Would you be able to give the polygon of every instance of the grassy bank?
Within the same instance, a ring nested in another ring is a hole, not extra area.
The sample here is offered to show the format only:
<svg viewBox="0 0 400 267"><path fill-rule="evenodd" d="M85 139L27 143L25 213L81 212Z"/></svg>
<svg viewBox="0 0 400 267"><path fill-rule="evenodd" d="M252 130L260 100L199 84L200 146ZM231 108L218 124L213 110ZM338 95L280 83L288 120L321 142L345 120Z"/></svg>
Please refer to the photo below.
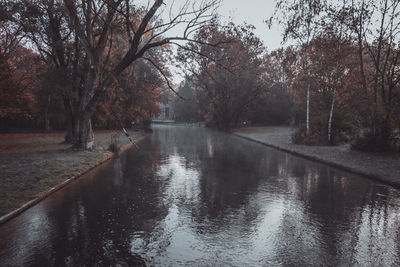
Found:
<svg viewBox="0 0 400 267"><path fill-rule="evenodd" d="M95 133L96 149L92 151L78 151L71 149L70 145L63 144L64 133L38 134L0 134L0 217L20 207L25 203L41 195L57 185L72 177L76 177L105 160L112 157L113 153L107 150L112 141L117 143L120 148L129 144L129 140L119 131L101 131ZM143 132L133 132L132 137L136 139L144 136Z"/></svg>
<svg viewBox="0 0 400 267"><path fill-rule="evenodd" d="M334 146L312 146L292 144L291 137L295 129L291 127L270 127L251 127L236 129L233 133L238 136L293 154L317 161L357 174L371 178L394 186L400 188L400 153L369 153L350 150L350 145Z"/></svg>

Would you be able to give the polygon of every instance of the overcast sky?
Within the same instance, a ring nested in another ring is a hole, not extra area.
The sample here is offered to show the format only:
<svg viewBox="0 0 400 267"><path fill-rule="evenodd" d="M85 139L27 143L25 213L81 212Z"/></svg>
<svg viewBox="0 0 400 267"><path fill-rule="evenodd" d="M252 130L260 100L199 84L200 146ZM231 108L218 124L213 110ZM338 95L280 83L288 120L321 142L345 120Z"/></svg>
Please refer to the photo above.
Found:
<svg viewBox="0 0 400 267"><path fill-rule="evenodd" d="M255 32L265 44L269 51L273 50L281 46L280 43L282 39L281 34L278 26L273 26L272 29L268 29L267 25L263 21L270 17L274 13L275 4L274 0L224 0L219 10L219 14L220 14L228 21L230 17L236 24L240 24L245 21L250 24L254 25L256 28Z"/></svg>

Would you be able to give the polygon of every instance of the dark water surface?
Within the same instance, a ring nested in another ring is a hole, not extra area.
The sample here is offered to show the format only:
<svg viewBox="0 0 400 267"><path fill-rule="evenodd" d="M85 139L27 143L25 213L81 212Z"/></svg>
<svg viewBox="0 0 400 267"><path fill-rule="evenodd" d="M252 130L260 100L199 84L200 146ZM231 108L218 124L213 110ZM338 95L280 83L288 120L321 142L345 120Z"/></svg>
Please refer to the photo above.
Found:
<svg viewBox="0 0 400 267"><path fill-rule="evenodd" d="M0 227L0 266L131 266L138 265L175 266L179 265L200 266L276 266L327 265L400 266L400 191L370 180L268 148L231 135L196 127L172 126L156 126L153 134L142 142L140 151L132 150L111 161Z"/></svg>

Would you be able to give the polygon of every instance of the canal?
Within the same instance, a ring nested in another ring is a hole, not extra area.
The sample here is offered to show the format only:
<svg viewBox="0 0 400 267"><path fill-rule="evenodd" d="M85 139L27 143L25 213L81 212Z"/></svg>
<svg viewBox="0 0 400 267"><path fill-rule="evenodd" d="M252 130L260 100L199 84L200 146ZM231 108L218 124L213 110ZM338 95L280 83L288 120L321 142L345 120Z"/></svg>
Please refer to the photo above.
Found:
<svg viewBox="0 0 400 267"><path fill-rule="evenodd" d="M134 266L138 265L159 266L308 266L313 265L322 266L354 265L369 266L400 266L400 191L372 180L268 148L232 135L194 126L155 126L153 133L140 143L140 149L128 151L118 158L108 162L0 227L0 266Z"/></svg>

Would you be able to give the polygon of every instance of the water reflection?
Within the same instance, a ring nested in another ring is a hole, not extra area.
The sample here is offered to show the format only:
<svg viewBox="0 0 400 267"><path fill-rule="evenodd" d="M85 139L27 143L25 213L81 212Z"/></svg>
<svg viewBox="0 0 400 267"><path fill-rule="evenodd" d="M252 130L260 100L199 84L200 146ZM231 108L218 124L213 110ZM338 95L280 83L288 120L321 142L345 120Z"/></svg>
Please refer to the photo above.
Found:
<svg viewBox="0 0 400 267"><path fill-rule="evenodd" d="M196 266L227 265L244 266L279 265L400 265L400 194L398 190L369 180L267 148L230 135L196 127L183 127L157 126L152 136L142 143L140 151L130 151L28 211L21 216L0 227L0 265L22 266L39 265L75 266L80 265L155 265L163 266L192 265Z"/></svg>

